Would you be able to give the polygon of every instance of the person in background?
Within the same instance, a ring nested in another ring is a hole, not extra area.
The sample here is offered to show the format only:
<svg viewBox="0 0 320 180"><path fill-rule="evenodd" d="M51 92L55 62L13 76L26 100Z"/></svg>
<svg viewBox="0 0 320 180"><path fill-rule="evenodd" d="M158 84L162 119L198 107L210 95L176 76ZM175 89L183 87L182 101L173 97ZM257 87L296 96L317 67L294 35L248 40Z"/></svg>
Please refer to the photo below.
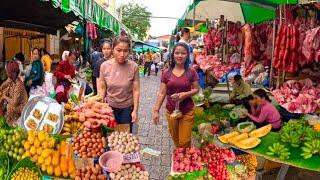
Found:
<svg viewBox="0 0 320 180"><path fill-rule="evenodd" d="M53 61L50 56L48 52L43 48L41 48L40 51L41 60L43 64L44 68L45 73L46 72L50 72L51 70L51 66Z"/></svg>
<svg viewBox="0 0 320 180"><path fill-rule="evenodd" d="M106 61L110 60L112 57L112 44L110 40L104 40L106 41L102 42L101 46L103 57L98 60L94 66L93 73L93 75L96 79L99 78L100 74L100 69L102 64ZM97 83L93 84L93 88L96 95L97 93Z"/></svg>
<svg viewBox="0 0 320 180"><path fill-rule="evenodd" d="M39 50L38 48L33 48L31 54L31 61L32 59L31 69L29 74L25 79L25 83L27 92L29 93L32 87L35 88L38 86L42 86L42 85L44 81L44 70L43 65L40 59L40 55Z"/></svg>
<svg viewBox="0 0 320 180"><path fill-rule="evenodd" d="M186 43L188 47L190 55L190 63L192 66L194 58L193 57L193 48L190 44L189 42L191 38L190 31L190 29L188 28L183 28L181 31L181 40L180 38L179 42L184 43Z"/></svg>
<svg viewBox="0 0 320 180"><path fill-rule="evenodd" d="M231 104L232 103L233 103L237 105L241 105L240 104L244 105L249 112L251 111L250 105L248 101L249 99L248 100L249 95L252 95L252 91L250 85L243 80L241 75L235 75L233 78L233 90L230 95Z"/></svg>
<svg viewBox="0 0 320 180"><path fill-rule="evenodd" d="M161 61L161 58L159 53L155 52L154 52L152 56L153 62L155 66L155 72L156 76L157 76L159 68L158 66Z"/></svg>
<svg viewBox="0 0 320 180"><path fill-rule="evenodd" d="M144 61L144 75L145 77L147 73L149 77L150 76L151 70L151 66L153 62L152 61L152 52L150 47L147 52L144 53L144 59L143 57Z"/></svg>
<svg viewBox="0 0 320 180"><path fill-rule="evenodd" d="M25 74L23 65L25 60L25 55L24 57L23 53L20 52L20 53L15 54L14 61L18 63L19 65L19 69L20 73L19 76L23 82L25 77Z"/></svg>
<svg viewBox="0 0 320 180"><path fill-rule="evenodd" d="M131 42L128 37L119 36L113 40L113 54L114 58L110 60L104 62L101 66L100 71L100 75L97 81L98 93L101 97L105 97L107 102L112 107L116 120L118 124L130 124L130 132L132 132L132 126L134 122L137 122L138 118L138 113L140 90L139 69L137 64L133 61L129 61L128 58L130 52Z"/></svg>
<svg viewBox="0 0 320 180"><path fill-rule="evenodd" d="M256 127L261 127L265 125L270 124L272 125L272 131L276 131L280 130L281 126L281 118L280 114L277 109L273 106L270 99L267 94L265 90L261 89L259 89L253 92L253 97L251 94L249 101L249 102L251 106L251 114L249 113L245 113L243 114L247 116L258 126Z"/></svg>
<svg viewBox="0 0 320 180"><path fill-rule="evenodd" d="M62 55L62 59L60 60L64 61L62 60L67 60L69 55L69 51L63 51Z"/></svg>
<svg viewBox="0 0 320 180"><path fill-rule="evenodd" d="M153 115L154 123L158 125L159 119L159 112L165 98L167 99L166 108L166 115L169 126L169 131L176 147L189 147L191 144L191 139L192 129L194 121L194 104L191 97L195 95L199 92L198 76L195 70L189 66L190 62L189 55L189 49L186 43L177 43L173 49L171 57L173 61L172 62L169 69L165 70L162 75L161 80L160 91L154 108ZM173 111L177 110L181 111L180 116L173 116Z"/></svg>
<svg viewBox="0 0 320 180"><path fill-rule="evenodd" d="M58 102L59 103L68 101L68 91L69 91L71 87L71 82L69 81L75 78L75 71L74 64L76 60L77 56L77 54L75 51L71 51L68 55L67 60L62 60L57 67L54 73L54 75L57 79L56 89L57 88L58 90L58 87L63 89L57 92L56 99Z"/></svg>
<svg viewBox="0 0 320 180"><path fill-rule="evenodd" d="M8 77L6 81L0 86L0 98L1 96L0 102L1 102L5 101L7 105L6 106L6 119L9 125L13 126L14 128L17 124L17 121L20 116L22 111L28 100L28 95L23 82L19 77L20 74L19 65L17 62L13 61L8 63L6 67L6 72Z"/></svg>
<svg viewBox="0 0 320 180"><path fill-rule="evenodd" d="M91 68L93 71L96 62L101 58L103 57L103 55L100 51L100 47L96 47L98 48L95 48L94 52L92 52L92 54L90 56L90 62ZM92 82L93 84L97 84L97 80L92 74Z"/></svg>

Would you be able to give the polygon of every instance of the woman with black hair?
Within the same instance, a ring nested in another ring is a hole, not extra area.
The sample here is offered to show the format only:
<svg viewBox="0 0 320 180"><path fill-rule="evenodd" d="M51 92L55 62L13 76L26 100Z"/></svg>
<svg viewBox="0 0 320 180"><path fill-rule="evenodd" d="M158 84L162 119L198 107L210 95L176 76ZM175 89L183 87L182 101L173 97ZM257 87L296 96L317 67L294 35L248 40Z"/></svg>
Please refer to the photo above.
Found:
<svg viewBox="0 0 320 180"><path fill-rule="evenodd" d="M190 67L190 57L189 48L186 43L177 43L173 49L171 56L171 60L170 67L164 71L161 78L161 82L160 91L154 108L153 117L155 125L159 122L159 111L162 105L165 98L167 98L166 108L167 110L166 116L168 121L169 127L169 131L171 135L176 147L189 147L191 144L191 137L192 129L194 121L194 104L191 97L199 92L199 86L198 82L199 78L196 71Z"/></svg>
<svg viewBox="0 0 320 180"><path fill-rule="evenodd" d="M251 106L251 110L252 114L246 113L243 114L247 116L259 127L263 126L267 124L271 124L272 125L272 129L275 131L279 130L281 126L281 117L278 111L272 104L270 99L267 94L265 90L261 89L259 89L253 92L253 96L250 96L249 102Z"/></svg>

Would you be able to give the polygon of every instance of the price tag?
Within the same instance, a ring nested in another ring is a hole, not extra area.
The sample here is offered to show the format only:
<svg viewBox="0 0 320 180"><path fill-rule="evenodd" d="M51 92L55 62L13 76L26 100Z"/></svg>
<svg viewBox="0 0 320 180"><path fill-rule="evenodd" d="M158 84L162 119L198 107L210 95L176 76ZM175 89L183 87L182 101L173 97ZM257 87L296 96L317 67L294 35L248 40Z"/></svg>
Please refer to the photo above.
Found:
<svg viewBox="0 0 320 180"><path fill-rule="evenodd" d="M140 156L138 152L134 152L136 153L127 154L123 155L123 164L130 163L136 163L141 161L140 158Z"/></svg>

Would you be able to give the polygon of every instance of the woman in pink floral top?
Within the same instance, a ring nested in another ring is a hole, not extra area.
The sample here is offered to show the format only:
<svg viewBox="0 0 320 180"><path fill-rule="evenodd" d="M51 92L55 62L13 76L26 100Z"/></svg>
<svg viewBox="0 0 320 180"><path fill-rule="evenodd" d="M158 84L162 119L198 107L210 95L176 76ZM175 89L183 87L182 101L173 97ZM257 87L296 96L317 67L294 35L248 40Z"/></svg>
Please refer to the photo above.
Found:
<svg viewBox="0 0 320 180"><path fill-rule="evenodd" d="M264 126L262 125L270 124L272 125L272 129L275 131L279 130L281 126L281 119L280 114L276 108L272 105L271 101L266 92L262 89L258 89L252 94L254 94L252 98L249 102L251 105L251 110L252 114L247 113L243 113L246 115L259 126Z"/></svg>

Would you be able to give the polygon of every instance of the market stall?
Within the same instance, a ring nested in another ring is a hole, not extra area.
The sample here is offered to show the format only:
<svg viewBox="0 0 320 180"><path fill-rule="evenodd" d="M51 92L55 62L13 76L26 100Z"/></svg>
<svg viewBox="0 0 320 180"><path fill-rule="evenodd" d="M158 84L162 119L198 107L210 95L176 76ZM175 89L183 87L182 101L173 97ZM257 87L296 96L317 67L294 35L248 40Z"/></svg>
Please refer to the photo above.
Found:
<svg viewBox="0 0 320 180"><path fill-rule="evenodd" d="M71 94L68 103L62 104L58 104L55 100L45 96L38 96L31 98L25 107L21 117L19 127L13 129L7 125L4 117L0 117L0 140L1 148L0 158L2 163L0 167L0 179L18 179L26 176L31 179L54 179L58 178L67 179L137 179L149 179L149 174L140 162L141 161L139 153L140 149L138 138L129 132L128 126L122 125L117 125L114 117L112 108L106 103L99 102L103 100L97 96L91 96L83 97L81 91L77 93Z"/></svg>

